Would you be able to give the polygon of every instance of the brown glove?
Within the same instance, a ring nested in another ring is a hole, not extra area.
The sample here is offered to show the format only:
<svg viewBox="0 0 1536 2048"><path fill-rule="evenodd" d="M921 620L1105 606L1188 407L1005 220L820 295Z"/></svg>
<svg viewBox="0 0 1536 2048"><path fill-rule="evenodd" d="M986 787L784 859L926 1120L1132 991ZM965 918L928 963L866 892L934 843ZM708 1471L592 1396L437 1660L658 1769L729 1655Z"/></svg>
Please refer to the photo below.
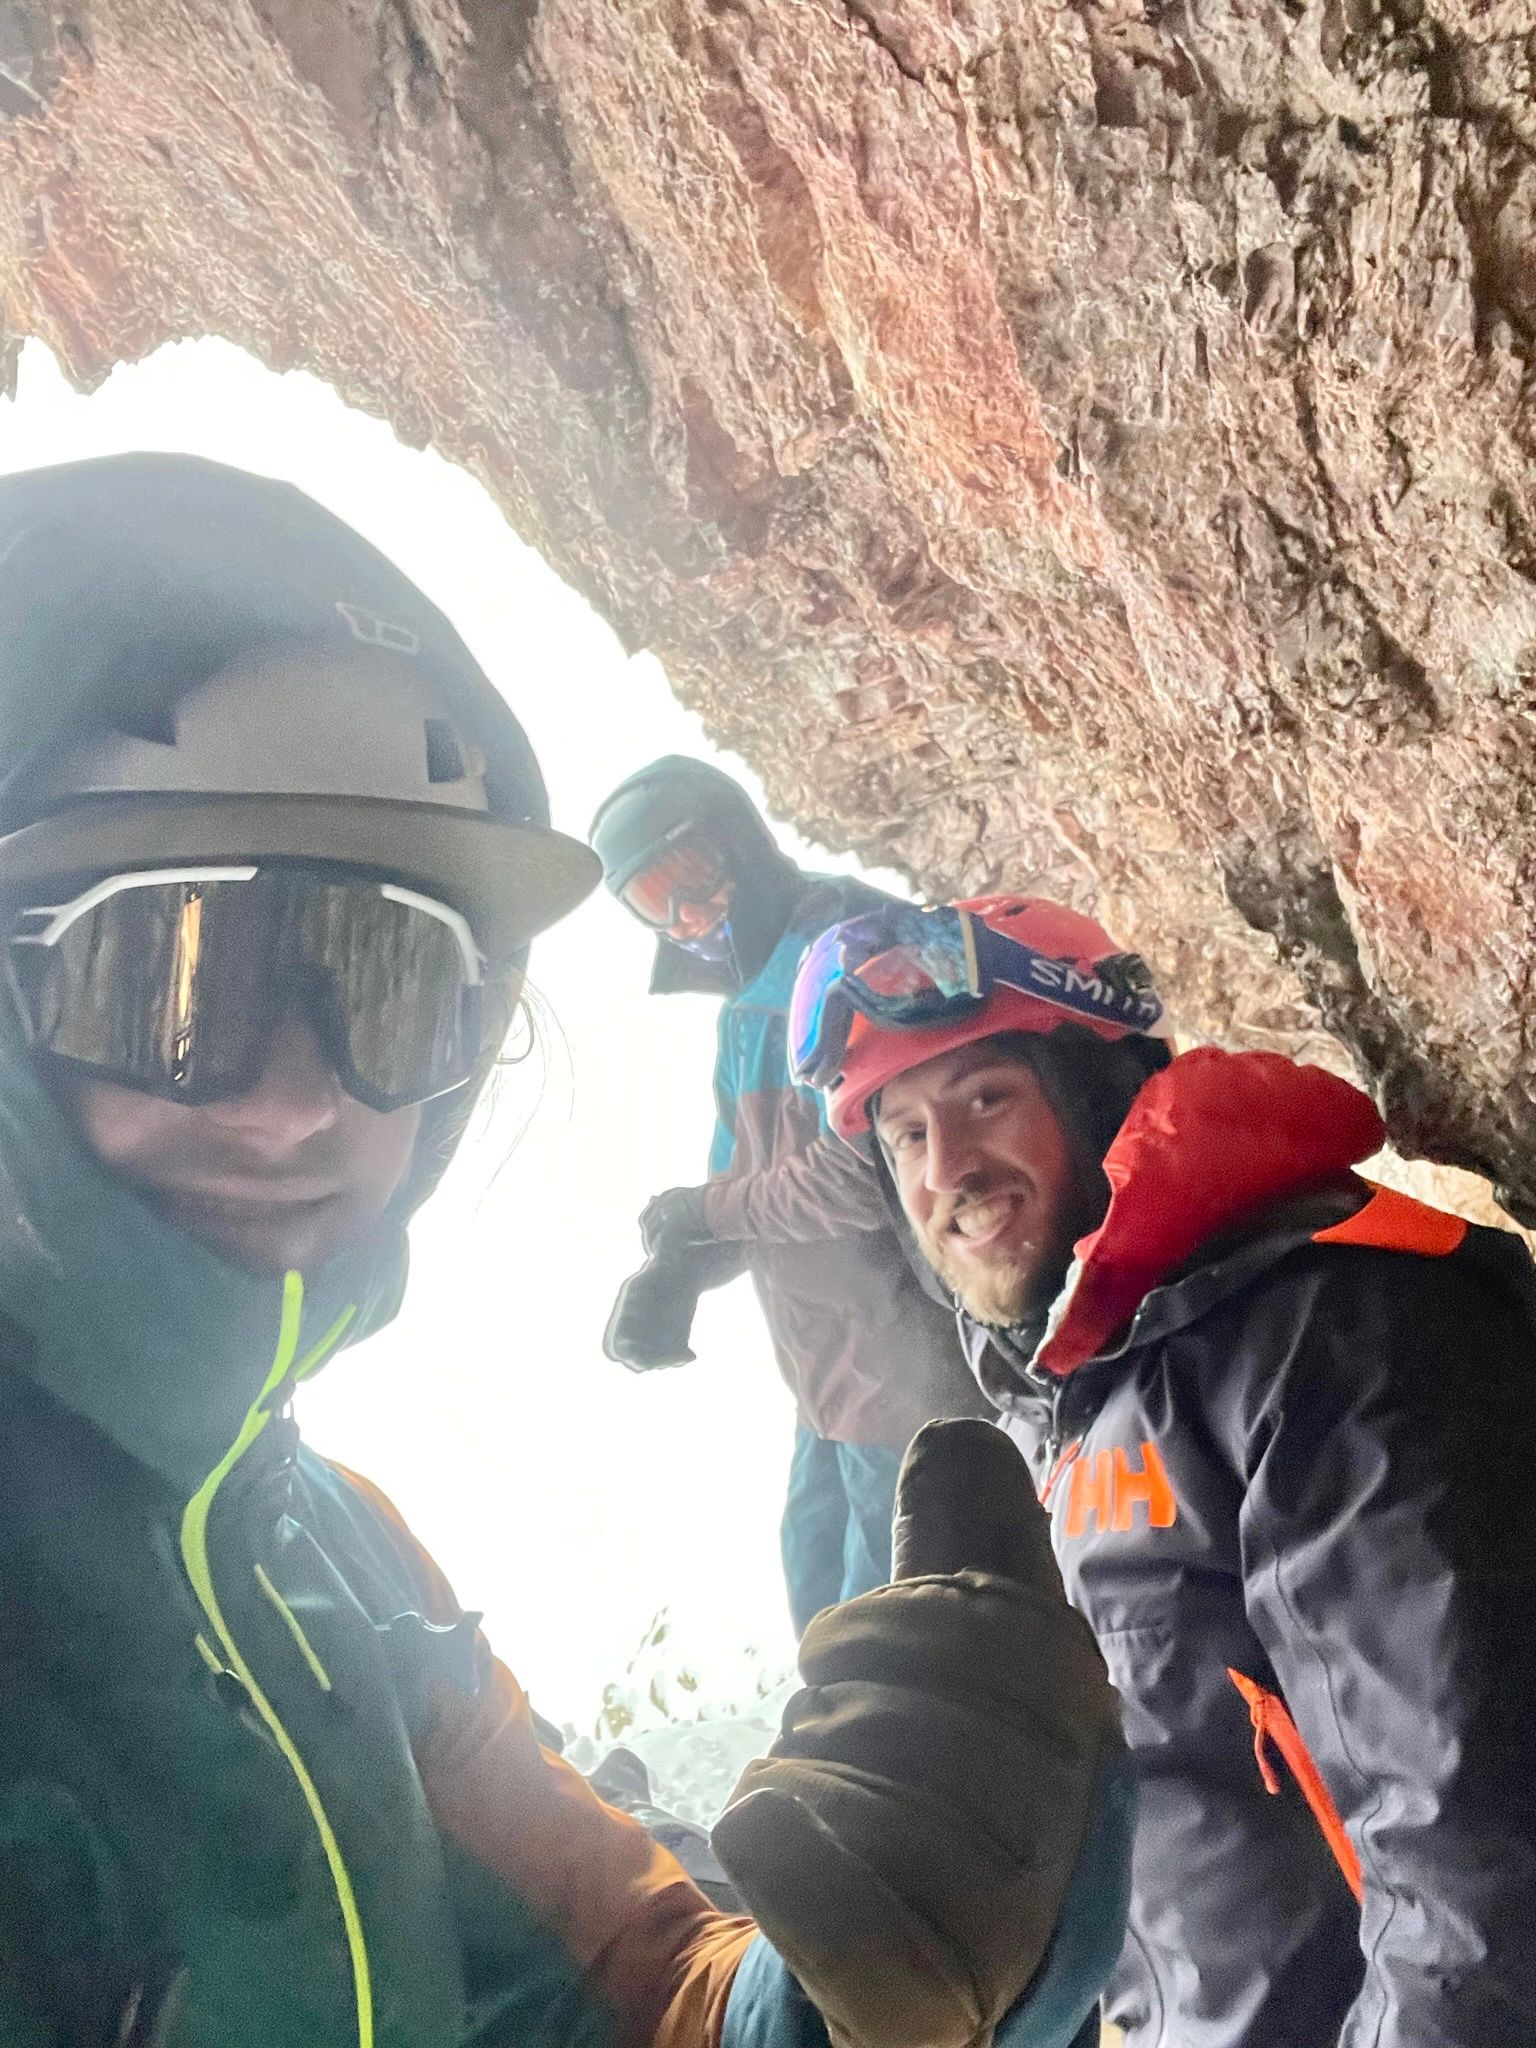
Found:
<svg viewBox="0 0 1536 2048"><path fill-rule="evenodd" d="M808 1686L791 1701L769 1758L749 1766L713 1836L716 1853L760 1925L820 2011L835 2048L986 2048L1039 1971L1081 1861L1091 1861L1105 1782L1122 1764L1118 1704L1090 1629L1067 1605L1042 1511L1018 1451L991 1423L930 1423L910 1446L897 1489L894 1584L819 1615L802 1640L801 1669Z"/></svg>

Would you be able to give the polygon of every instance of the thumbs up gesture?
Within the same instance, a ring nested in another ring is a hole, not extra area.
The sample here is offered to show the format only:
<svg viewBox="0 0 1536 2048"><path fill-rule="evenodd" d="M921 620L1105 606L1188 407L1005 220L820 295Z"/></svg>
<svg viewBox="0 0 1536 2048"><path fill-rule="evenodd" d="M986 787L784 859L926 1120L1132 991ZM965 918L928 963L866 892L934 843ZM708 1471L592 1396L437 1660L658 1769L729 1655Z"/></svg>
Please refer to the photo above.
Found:
<svg viewBox="0 0 1536 2048"><path fill-rule="evenodd" d="M770 1756L750 1766L712 1836L716 1852L759 1924L820 2013L835 2048L1069 2048L1118 1953L1123 1933L1133 1802L1115 1695L1090 1629L1066 1603L1043 1512L1015 1446L989 1422L930 1423L909 1449L897 1491L893 1584L818 1615L801 1643L803 1690L792 1699Z"/></svg>

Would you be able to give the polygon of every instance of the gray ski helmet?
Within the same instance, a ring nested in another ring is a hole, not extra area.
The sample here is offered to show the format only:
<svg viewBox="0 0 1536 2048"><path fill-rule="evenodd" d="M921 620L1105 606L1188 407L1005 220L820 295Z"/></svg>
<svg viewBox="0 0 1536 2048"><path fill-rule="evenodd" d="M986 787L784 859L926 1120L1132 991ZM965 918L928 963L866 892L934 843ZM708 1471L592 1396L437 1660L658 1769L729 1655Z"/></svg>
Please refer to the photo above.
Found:
<svg viewBox="0 0 1536 2048"><path fill-rule="evenodd" d="M494 967L506 966L595 886L598 863L581 843L551 830L544 784L524 731L443 614L390 562L341 521L292 486L188 456L134 454L0 477L0 890L9 897L65 875L183 861L292 856L388 870L453 903L468 916Z"/></svg>

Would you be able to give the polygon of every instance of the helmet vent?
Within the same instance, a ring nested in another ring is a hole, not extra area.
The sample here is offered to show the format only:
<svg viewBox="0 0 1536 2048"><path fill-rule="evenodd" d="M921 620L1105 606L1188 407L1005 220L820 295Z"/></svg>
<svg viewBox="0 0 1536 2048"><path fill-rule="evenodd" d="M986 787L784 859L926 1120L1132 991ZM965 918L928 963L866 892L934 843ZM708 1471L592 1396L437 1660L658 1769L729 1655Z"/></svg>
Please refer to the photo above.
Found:
<svg viewBox="0 0 1536 2048"><path fill-rule="evenodd" d="M423 720L428 781L433 784L460 782L465 778L466 766L451 720L439 717L430 717Z"/></svg>

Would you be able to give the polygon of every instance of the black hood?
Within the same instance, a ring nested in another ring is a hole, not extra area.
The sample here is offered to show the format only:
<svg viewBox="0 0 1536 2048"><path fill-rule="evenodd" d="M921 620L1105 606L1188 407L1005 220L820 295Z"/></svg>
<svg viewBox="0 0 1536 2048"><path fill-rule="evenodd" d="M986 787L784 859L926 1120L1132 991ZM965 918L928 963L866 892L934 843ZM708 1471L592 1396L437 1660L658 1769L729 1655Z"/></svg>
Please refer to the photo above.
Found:
<svg viewBox="0 0 1536 2048"><path fill-rule="evenodd" d="M730 920L732 960L718 963L704 961L663 936L658 938L651 983L652 993L688 992L730 995L747 985L763 967L785 930L804 876L778 847L765 820L740 785L720 769L691 757L672 755L659 758L621 783L596 811L589 837L603 864L605 884L617 898L632 879L671 846L706 836L724 849L736 887Z"/></svg>

